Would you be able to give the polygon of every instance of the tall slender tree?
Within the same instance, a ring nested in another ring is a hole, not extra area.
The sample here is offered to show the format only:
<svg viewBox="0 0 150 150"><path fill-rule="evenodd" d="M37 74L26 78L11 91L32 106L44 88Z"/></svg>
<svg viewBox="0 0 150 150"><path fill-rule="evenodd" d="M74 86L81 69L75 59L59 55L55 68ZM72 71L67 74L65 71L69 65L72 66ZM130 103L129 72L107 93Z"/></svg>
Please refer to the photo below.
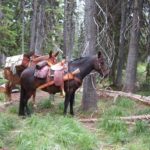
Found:
<svg viewBox="0 0 150 150"><path fill-rule="evenodd" d="M43 45L45 38L46 33L45 32L45 7L46 1L44 0L33 0L33 10L31 26L31 30L30 47L31 52L32 50L35 51L36 54L39 55L43 53L42 48L43 50Z"/></svg>
<svg viewBox="0 0 150 150"><path fill-rule="evenodd" d="M40 54L44 53L42 52L44 40L45 38L45 33L46 35L45 30L45 18L46 20L45 15L45 2L46 4L45 0L39 0L38 7L37 18L37 22L36 35L35 48L35 52L39 54Z"/></svg>
<svg viewBox="0 0 150 150"><path fill-rule="evenodd" d="M31 29L30 42L30 51L34 51L35 49L35 45L36 31L36 23L37 9L37 4L38 4L37 0L33 0L32 3L32 13L31 20L31 24L30 31Z"/></svg>
<svg viewBox="0 0 150 150"><path fill-rule="evenodd" d="M91 55L95 54L96 49L96 45L97 31L96 25L94 21L94 19L97 13L97 9L96 5L95 0L86 0L85 3L85 37L85 43L86 51L85 55ZM82 106L83 110L95 110L95 109L97 106L97 96L96 91L94 87L95 87L95 79L94 75L90 74L92 75L88 75L84 80L83 85L83 89Z"/></svg>
<svg viewBox="0 0 150 150"><path fill-rule="evenodd" d="M117 68L116 83L115 83L118 88L119 86L119 89L122 85L122 72L123 66L125 59L125 36L124 37L126 26L125 28L126 24L126 10L127 4L126 0L123 0L121 4L121 20L120 33L119 48L118 57Z"/></svg>
<svg viewBox="0 0 150 150"><path fill-rule="evenodd" d="M64 54L67 58L69 60L71 59L71 55L73 51L74 42L75 26L74 16L76 4L76 1L74 0L64 0L64 6L65 4L64 11L64 34L63 32L64 36L63 34L64 38Z"/></svg>
<svg viewBox="0 0 150 150"><path fill-rule="evenodd" d="M134 0L133 16L132 25L130 33L130 37L129 50L127 61L126 74L125 82L124 85L123 90L127 92L134 92L136 88L136 79L137 69L138 53L139 46L140 30L140 23L141 15L140 15L142 10L143 0Z"/></svg>

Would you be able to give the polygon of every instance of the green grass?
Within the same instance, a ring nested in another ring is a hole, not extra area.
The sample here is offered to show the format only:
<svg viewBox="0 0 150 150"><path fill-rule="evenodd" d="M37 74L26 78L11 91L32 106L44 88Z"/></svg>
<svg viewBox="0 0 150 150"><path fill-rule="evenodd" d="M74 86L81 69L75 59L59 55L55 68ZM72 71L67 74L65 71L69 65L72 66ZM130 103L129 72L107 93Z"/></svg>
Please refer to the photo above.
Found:
<svg viewBox="0 0 150 150"><path fill-rule="evenodd" d="M37 107L40 109L47 109L52 107L51 101L48 99L44 99L46 100L42 100L42 101L38 103Z"/></svg>
<svg viewBox="0 0 150 150"><path fill-rule="evenodd" d="M150 136L149 138L150 133L150 129L147 122L139 121L137 121L135 125L130 126L125 123L125 122L120 120L119 117L122 116L127 116L141 114L148 114L150 111L148 107L144 106L139 105L135 102L129 99L123 98L121 97L117 99L115 103L108 101L100 101L100 104L102 112L100 114L100 118L97 124L97 128L99 129L99 134L103 134L102 138L101 136L99 137L102 142L103 140L104 145L111 145L112 148L113 146L115 150L125 149L130 150L149 150L150 148ZM112 149L106 146L106 150ZM138 143L138 148L137 146Z"/></svg>
<svg viewBox="0 0 150 150"><path fill-rule="evenodd" d="M2 113L0 115L0 138L1 142L0 143L2 143L2 138L3 140L6 135L7 137L8 132L15 128L16 126L16 122L17 120L15 119L17 118L11 115L9 115L9 116Z"/></svg>
<svg viewBox="0 0 150 150"><path fill-rule="evenodd" d="M65 117L58 115L51 115L51 113L46 113L48 114L44 116L39 114L37 115L33 115L29 118L23 119L11 116L12 117L8 117L8 116L4 114L0 115L0 135L2 135L0 139L0 145L1 147L5 147L12 150L34 150L32 149L39 150L59 149L62 150L87 150L96 149L98 145L98 140L95 135L94 135L84 128L76 119L72 118ZM17 121L18 125L16 127L15 125Z"/></svg>
<svg viewBox="0 0 150 150"><path fill-rule="evenodd" d="M1 102L5 101L5 94L4 93L0 93L0 100Z"/></svg>
<svg viewBox="0 0 150 150"><path fill-rule="evenodd" d="M0 85L5 83L7 80L3 78L0 78Z"/></svg>
<svg viewBox="0 0 150 150"><path fill-rule="evenodd" d="M137 69L137 80L141 82L140 83L144 82L146 77L146 63L139 63Z"/></svg>
<svg viewBox="0 0 150 150"><path fill-rule="evenodd" d="M105 150L123 150L150 150L150 129L147 122L136 122L136 124L131 126L127 125L125 122L118 119L121 116L127 116L141 114L145 114L150 112L149 107L139 104L127 98L119 97L115 102L112 100L100 100L98 106L98 111L96 114L96 116L99 120L93 128L97 129L94 132L83 126L76 118L68 117L63 117L63 102L65 101L55 99L54 104L49 100L43 100L37 103L37 107L34 112L31 116L25 119L18 117L18 105L15 104L7 107L5 112L0 113L0 148L5 148L13 150L52 150L58 149L59 150L99 150L101 147ZM76 98L78 98L75 112L77 117L77 112L76 112L79 107L77 107L81 101L80 102L81 95L77 95ZM89 118L90 114L86 113L87 114L78 114L78 117L85 117Z"/></svg>

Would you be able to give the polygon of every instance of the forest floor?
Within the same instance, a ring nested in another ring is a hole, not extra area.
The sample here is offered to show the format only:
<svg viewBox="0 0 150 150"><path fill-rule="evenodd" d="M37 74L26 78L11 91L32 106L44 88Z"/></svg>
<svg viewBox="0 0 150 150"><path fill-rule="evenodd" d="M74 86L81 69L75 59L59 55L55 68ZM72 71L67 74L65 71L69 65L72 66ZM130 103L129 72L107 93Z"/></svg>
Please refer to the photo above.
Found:
<svg viewBox="0 0 150 150"><path fill-rule="evenodd" d="M141 104L126 98L119 98L115 101L108 97L101 97L98 103L98 109L91 113L84 113L80 111L81 99L81 94L79 91L76 95L76 99L74 108L75 110L75 117L71 118L68 114L68 117L63 117L63 107L64 99L58 92L54 97L50 97L48 93L39 90L36 94L36 100L37 108L35 108L31 118L23 120L16 118L17 116L20 93L12 93L12 103L5 105L5 107L1 107L4 102L0 102L0 113L1 111L0 120L3 114L7 119L3 122L5 126L11 127L9 121L5 122L13 114L12 118L15 118L14 121L18 120L18 127L13 131L11 132L15 132L15 138L10 137L9 134L3 139L0 138L0 148L4 146L9 150L10 148L14 149L19 148L17 150L24 148L31 149L38 149L40 150L44 148L38 148L37 143L39 144L38 139L41 137L35 137L34 130L41 135L39 136L45 135L45 138L51 136L47 133L43 133L39 131L42 125L42 129L43 131L43 126L50 128L51 131L51 125L56 124L53 127L57 128L58 132L58 136L54 130L50 132L56 136L51 140L55 139L59 139L60 147L58 150L76 150L76 148L80 150L84 150L91 149L92 145L94 143L98 143L96 148L92 148L94 150L150 150L150 136L149 138L150 131L149 122L136 121L135 125L131 124L127 125L126 123L121 121L115 118L124 116L143 115L150 114L150 107ZM32 143L29 143L28 138L26 139L30 133ZM52 122L47 122L47 117ZM79 128L83 128L86 130L83 131ZM68 139L72 139L73 141L68 141ZM74 120L78 124L74 124ZM26 128L28 128L29 132L27 132ZM89 131L90 135L86 135ZM83 140L87 137L86 141ZM43 120L44 124L41 124ZM1 134L1 128L0 130L0 136ZM74 141L76 146L74 147ZM32 101L32 98L29 100ZM37 123L40 122L40 125ZM51 100L51 104L49 103ZM33 139L37 138L37 140ZM56 150L58 145L54 142L57 145Z"/></svg>

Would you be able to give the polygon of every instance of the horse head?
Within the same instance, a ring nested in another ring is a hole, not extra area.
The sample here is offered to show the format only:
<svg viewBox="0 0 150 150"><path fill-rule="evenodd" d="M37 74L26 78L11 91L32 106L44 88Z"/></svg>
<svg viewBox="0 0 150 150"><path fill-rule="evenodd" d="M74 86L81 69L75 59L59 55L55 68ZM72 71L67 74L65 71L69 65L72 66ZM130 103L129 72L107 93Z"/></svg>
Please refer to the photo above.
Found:
<svg viewBox="0 0 150 150"><path fill-rule="evenodd" d="M109 73L109 69L108 65L107 65L105 60L101 52L99 51L94 62L94 69L98 72L99 72L101 76L106 77L107 77L107 76Z"/></svg>
<svg viewBox="0 0 150 150"><path fill-rule="evenodd" d="M54 53L51 51L49 53L49 57L47 61L48 61L48 64L56 64L57 62L57 57L59 53L59 51L58 51Z"/></svg>

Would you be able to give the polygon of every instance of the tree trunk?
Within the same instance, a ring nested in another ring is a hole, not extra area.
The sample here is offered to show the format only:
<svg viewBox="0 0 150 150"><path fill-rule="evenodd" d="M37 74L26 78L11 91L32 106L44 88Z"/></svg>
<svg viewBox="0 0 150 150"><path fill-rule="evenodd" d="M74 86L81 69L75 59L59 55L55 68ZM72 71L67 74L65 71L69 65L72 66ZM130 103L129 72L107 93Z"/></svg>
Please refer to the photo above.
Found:
<svg viewBox="0 0 150 150"><path fill-rule="evenodd" d="M96 40L97 34L96 25L94 21L94 18L97 13L96 5L94 0L86 0L85 3L85 41L86 51L85 55L91 55L95 54ZM83 86L83 90L82 105L82 109L85 111L91 110L95 110L97 106L97 96L96 91L94 87L95 87L95 79L94 75L89 75L84 79ZM88 42L88 47L87 45Z"/></svg>
<svg viewBox="0 0 150 150"><path fill-rule="evenodd" d="M126 73L125 83L124 84L123 91L130 92L134 92L136 88L136 77L137 69L138 53L139 43L140 27L140 13L142 10L142 8L143 0L135 0L134 3L133 17L131 30L130 33L131 38L130 36L129 50L127 62Z"/></svg>
<svg viewBox="0 0 150 150"><path fill-rule="evenodd" d="M1 68L4 64L5 60L5 55L4 54L0 54L0 66ZM0 21L4 16L4 15L0 7ZM2 2L2 1L3 0L0 0L0 6ZM0 25L1 25L1 24L0 23Z"/></svg>
<svg viewBox="0 0 150 150"><path fill-rule="evenodd" d="M64 2L65 6L64 11L64 34L63 32L64 36L64 54L67 58L69 60L71 59L71 55L73 51L74 42L75 26L75 22L73 17L74 15L76 3L75 0L65 0Z"/></svg>
<svg viewBox="0 0 150 150"><path fill-rule="evenodd" d="M39 0L37 15L37 20L36 25L37 23L36 34L35 49L35 54L40 55L43 53L42 48L43 50L43 45L45 37L45 8L44 10L45 6L45 0Z"/></svg>
<svg viewBox="0 0 150 150"><path fill-rule="evenodd" d="M149 31L148 34L147 47L147 61L146 74L146 81L150 86L150 3L149 6L149 14L148 19L149 17L148 31Z"/></svg>
<svg viewBox="0 0 150 150"><path fill-rule="evenodd" d="M37 9L37 0L33 0L32 8L33 10L32 14L31 27L30 43L30 51L35 51L35 45L36 31L36 23Z"/></svg>
<svg viewBox="0 0 150 150"><path fill-rule="evenodd" d="M31 25L31 30L30 47L30 51L35 51L36 56L37 55L41 55L43 52L42 50L44 46L43 47L44 43L45 35L46 35L45 30L45 2L46 4L45 0L33 0L33 11Z"/></svg>
<svg viewBox="0 0 150 150"><path fill-rule="evenodd" d="M121 4L121 20L120 35L119 46L118 59L117 68L116 83L115 83L118 88L119 86L119 89L122 85L122 71L125 58L124 56L125 54L125 40L124 36L126 21L126 8L127 4L126 0L123 0Z"/></svg>
<svg viewBox="0 0 150 150"><path fill-rule="evenodd" d="M21 16L22 22L22 36L21 34L22 38L21 40L22 42L22 55L24 52L24 41L25 27L25 23L24 16L25 18L24 10L25 4L25 0L22 0L21 2L22 12Z"/></svg>

